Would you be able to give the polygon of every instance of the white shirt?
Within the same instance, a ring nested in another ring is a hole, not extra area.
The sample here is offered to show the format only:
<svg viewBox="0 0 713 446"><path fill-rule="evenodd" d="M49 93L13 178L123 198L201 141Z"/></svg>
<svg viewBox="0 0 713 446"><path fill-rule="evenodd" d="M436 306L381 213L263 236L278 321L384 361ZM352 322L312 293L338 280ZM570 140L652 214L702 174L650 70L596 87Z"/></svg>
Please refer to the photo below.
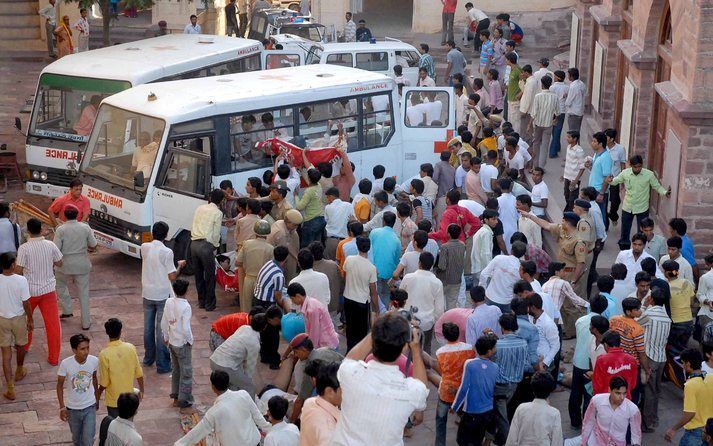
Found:
<svg viewBox="0 0 713 446"><path fill-rule="evenodd" d="M409 126L413 127L417 127L421 126L425 119L426 125L428 122L426 115L426 107L424 103L413 105L407 105L406 109L406 113L409 125Z"/></svg>
<svg viewBox="0 0 713 446"><path fill-rule="evenodd" d="M241 327L215 350L209 359L215 362L219 366L238 370L242 369L246 375L250 376L254 373L260 348L260 334L247 325Z"/></svg>
<svg viewBox="0 0 713 446"><path fill-rule="evenodd" d="M585 168L585 161L586 159L584 151L578 143L576 146L567 146L565 157L565 165L563 175L564 178L572 181L579 175L579 171Z"/></svg>
<svg viewBox="0 0 713 446"><path fill-rule="evenodd" d="M423 79L419 77L417 81L417 85L415 86L422 87L435 87L435 81L431 78L427 76L425 79Z"/></svg>
<svg viewBox="0 0 713 446"><path fill-rule="evenodd" d="M19 247L17 254L16 264L23 268L23 276L27 278L31 296L40 296L51 292L55 290L56 282L54 271L54 263L60 261L63 256L60 250L52 241L46 240L42 237L33 237Z"/></svg>
<svg viewBox="0 0 713 446"><path fill-rule="evenodd" d="M713 301L713 270L711 270L701 276L700 278L696 297L701 306L697 316L707 316L713 319L713 311L708 304L704 304L707 300L708 302Z"/></svg>
<svg viewBox="0 0 713 446"><path fill-rule="evenodd" d="M155 301L162 301L174 295L173 292L171 282L168 275L175 272L174 259L173 251L169 248L165 246L163 242L154 239L153 241L142 244L140 248L142 261L142 295L145 299Z"/></svg>
<svg viewBox="0 0 713 446"><path fill-rule="evenodd" d="M234 391L229 390L217 397L213 405L205 414L199 423L187 434L176 442L173 446L187 446L196 444L211 433L215 433L219 444L226 446L235 445L258 445L260 441L260 433L257 428L263 431L268 431L271 426L265 419L248 393L244 390Z"/></svg>
<svg viewBox="0 0 713 446"><path fill-rule="evenodd" d="M21 231L19 225L13 223L7 218L0 218L0 252L16 252L17 250L15 243L15 231L17 231L18 239L18 243L21 242Z"/></svg>
<svg viewBox="0 0 713 446"><path fill-rule="evenodd" d="M60 2L57 2L53 5L49 4L37 12L40 16L49 21L49 24L56 25L57 21L56 22L57 16L57 11Z"/></svg>
<svg viewBox="0 0 713 446"><path fill-rule="evenodd" d="M466 115L466 106L468 103L468 97L465 93L460 96L456 96L456 118L458 126L467 122Z"/></svg>
<svg viewBox="0 0 713 446"><path fill-rule="evenodd" d="M23 307L23 302L29 300L30 296L28 281L25 277L15 274L10 275L0 274L0 317L9 319L26 314Z"/></svg>
<svg viewBox="0 0 713 446"><path fill-rule="evenodd" d="M181 347L187 344L193 345L194 340L191 328L191 322L192 310L188 301L184 298L170 297L165 303L161 324L164 340L176 347Z"/></svg>
<svg viewBox="0 0 713 446"><path fill-rule="evenodd" d="M331 298L329 280L326 274L315 271L312 268L303 270L294 278L288 284L298 283L304 287L307 296L312 297L320 301L326 306L328 306Z"/></svg>
<svg viewBox="0 0 713 446"><path fill-rule="evenodd" d="M514 256L508 255L496 255L481 272L479 285L486 287L486 297L497 304L509 304L513 296L513 286L520 278L519 274L520 260Z"/></svg>
<svg viewBox="0 0 713 446"><path fill-rule="evenodd" d="M484 211L485 207L479 203L473 200L459 200L457 205L466 209L474 216L480 218Z"/></svg>
<svg viewBox="0 0 713 446"><path fill-rule="evenodd" d="M601 239L603 243L607 238L606 229L603 221L603 217L600 208L595 200L590 201L591 206L589 210L589 213L594 223L596 239Z"/></svg>
<svg viewBox="0 0 713 446"><path fill-rule="evenodd" d="M586 93L586 87L580 79L577 79L570 84L566 100L566 113L572 115L583 116L584 112L584 104Z"/></svg>
<svg viewBox="0 0 713 446"><path fill-rule="evenodd" d="M513 169L520 170L524 169L525 165L525 161L522 155L519 151L516 151L514 156L511 159L508 153L504 156L505 162L508 168Z"/></svg>
<svg viewBox="0 0 713 446"><path fill-rule="evenodd" d="M569 86L564 82L555 82L551 85L550 90L552 91L557 95L559 104L559 110L560 114L564 114L566 111L566 96L569 90Z"/></svg>
<svg viewBox="0 0 713 446"><path fill-rule="evenodd" d="M543 312L534 324L538 330L540 340L538 341L537 354L543 357L543 363L549 367L558 351L560 347L559 335L557 327L552 318L545 312Z"/></svg>
<svg viewBox="0 0 713 446"><path fill-rule="evenodd" d="M271 430L267 434L264 440L263 446L300 446L300 430L293 424L283 421L272 426Z"/></svg>
<svg viewBox="0 0 713 446"><path fill-rule="evenodd" d="M431 253L434 257L436 259L438 255L439 251L439 247L438 243L434 240L429 238L428 242L422 252L427 252ZM406 252L410 252L414 251L413 241L410 241L405 251Z"/></svg>
<svg viewBox="0 0 713 446"><path fill-rule="evenodd" d="M539 184L535 184L532 186L531 197L533 203L536 203L540 202L544 199L549 199L549 190L547 185L543 180ZM532 209L534 214L538 216L545 216L545 208L532 206Z"/></svg>
<svg viewBox="0 0 713 446"><path fill-rule="evenodd" d="M518 228L519 232L523 233L527 239L528 243L536 246L542 248L542 231L540 226L530 219L522 216L518 219Z"/></svg>
<svg viewBox="0 0 713 446"><path fill-rule="evenodd" d="M421 321L420 327L424 332L432 329L436 321L445 311L445 301L442 282L430 271L420 269L404 276L399 287L408 293L408 298L405 305L405 308L415 307L419 309L416 315Z"/></svg>
<svg viewBox="0 0 713 446"><path fill-rule="evenodd" d="M68 392L66 393L65 406L69 409L81 410L86 408L95 404L96 402L93 384L93 374L97 371L99 362L97 357L89 354L83 364L78 363L74 355L61 361L57 374L59 376L65 377L65 385L68 385Z"/></svg>
<svg viewBox="0 0 713 446"><path fill-rule="evenodd" d="M635 275L642 270L641 267L641 261L646 258L654 258L644 250L636 261L630 248L628 250L620 251L614 263L623 263L627 268L627 275L625 280L629 286L635 287ZM656 277L665 280L665 277L657 264Z"/></svg>
<svg viewBox="0 0 713 446"><path fill-rule="evenodd" d="M455 172L455 186L459 188L462 188L464 184L464 181L468 172L462 166L458 166Z"/></svg>
<svg viewBox="0 0 713 446"><path fill-rule="evenodd" d="M343 201L337 198L332 203L325 205L325 210L326 230L327 236L332 237L346 238L348 236L347 225L349 222L350 217L354 217L354 209L352 204Z"/></svg>
<svg viewBox="0 0 713 446"><path fill-rule="evenodd" d="M491 180L493 178L497 179L498 175L498 170L495 166L488 164L482 164L479 175L481 182L481 186L484 191L488 193L492 193Z"/></svg>
<svg viewBox="0 0 713 446"><path fill-rule="evenodd" d="M473 240L471 254L471 274L476 274L481 272L486 266L490 264L493 258L492 254L493 248L493 231L491 227L484 223L473 236Z"/></svg>
<svg viewBox="0 0 713 446"><path fill-rule="evenodd" d="M476 21L478 22L483 20L488 19L488 16L482 11L476 8L471 8L468 12L468 16L471 22Z"/></svg>
<svg viewBox="0 0 713 446"><path fill-rule="evenodd" d="M537 81L534 76L531 76L526 79L524 88L522 96L520 100L520 112L530 114L534 100L535 94L539 91L539 87L537 85Z"/></svg>
<svg viewBox="0 0 713 446"><path fill-rule="evenodd" d="M418 270L419 260L420 256L422 252L413 250L404 252L398 264L404 266L404 275L412 273Z"/></svg>
<svg viewBox="0 0 713 446"><path fill-rule="evenodd" d="M133 422L129 420L121 418L115 418L109 425L107 433L107 439L105 443L108 446L120 445L121 446L143 446L143 441L142 437L138 432Z"/></svg>
<svg viewBox="0 0 713 446"><path fill-rule="evenodd" d="M516 205L516 198L510 193L503 193L498 199L498 207L499 217L503 225L504 232L503 237L507 250L510 251L511 247L510 238L517 230L517 223L520 215L517 210Z"/></svg>
<svg viewBox="0 0 713 446"><path fill-rule="evenodd" d="M370 284L377 282L377 271L375 266L368 259L358 255L353 255L346 258L343 268L345 272L345 280L344 297L359 303L367 303L370 299Z"/></svg>
<svg viewBox="0 0 713 446"><path fill-rule="evenodd" d="M189 23L184 29L184 34L201 34L201 26L197 23L194 27L193 25Z"/></svg>
<svg viewBox="0 0 713 446"><path fill-rule="evenodd" d="M423 103L426 114L426 121L428 125L433 125L433 121L441 121L441 114L443 105L440 100L435 100L432 102L425 102Z"/></svg>
<svg viewBox="0 0 713 446"><path fill-rule="evenodd" d="M559 446L563 444L563 439L561 418L560 411L552 406L544 399L535 398L532 402L524 403L519 405L516 410L512 421L505 446Z"/></svg>
<svg viewBox="0 0 713 446"><path fill-rule="evenodd" d="M679 265L679 277L688 280L691 284L695 286L694 278L691 265L681 254L679 257L673 260ZM665 261L670 260L670 255L666 254L667 255L662 256L659 262L659 266L663 267L662 266Z"/></svg>
<svg viewBox="0 0 713 446"><path fill-rule="evenodd" d="M611 171L611 175L614 176L618 175L621 171L621 163L626 164L626 152L623 146L619 143L615 143L612 147L607 149L609 152L612 159L613 163Z"/></svg>
<svg viewBox="0 0 713 446"><path fill-rule="evenodd" d="M337 424L332 441L332 446L403 446L403 429L410 415L415 411L425 410L429 391L422 382L413 378L405 378L397 365L387 365L374 360L367 363L346 358L341 364L337 375L342 392L341 418Z"/></svg>

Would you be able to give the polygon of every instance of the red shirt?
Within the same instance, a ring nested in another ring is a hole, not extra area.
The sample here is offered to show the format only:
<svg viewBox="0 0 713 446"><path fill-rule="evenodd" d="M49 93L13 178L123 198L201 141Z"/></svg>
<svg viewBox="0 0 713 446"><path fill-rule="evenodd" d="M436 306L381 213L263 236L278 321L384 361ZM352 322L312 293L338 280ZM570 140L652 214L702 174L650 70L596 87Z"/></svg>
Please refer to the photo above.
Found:
<svg viewBox="0 0 713 446"><path fill-rule="evenodd" d="M233 313L221 317L212 324L212 329L223 338L226 339L230 337L239 327L249 324L247 313Z"/></svg>
<svg viewBox="0 0 713 446"><path fill-rule="evenodd" d="M628 385L627 390L627 398L631 399L631 392L637 384L638 365L634 357L626 353L620 348L609 348L608 352L598 357L594 370L592 382L594 394L608 393L610 391L609 384L612 377L619 376L625 379Z"/></svg>
<svg viewBox="0 0 713 446"><path fill-rule="evenodd" d="M66 221L66 217L64 215L64 210L66 206L71 204L76 207L79 211L77 218L78 221L85 221L90 214L90 203L89 199L82 195L76 200L73 199L70 192L69 192L64 195L56 198L49 208L49 212L56 214L61 221Z"/></svg>
<svg viewBox="0 0 713 446"><path fill-rule="evenodd" d="M455 12L457 8L458 1L456 0L445 0L443 4L443 8L442 12L445 13L455 13Z"/></svg>
<svg viewBox="0 0 713 446"><path fill-rule="evenodd" d="M456 224L461 228L460 241L465 242L466 238L472 237L475 232L481 227L481 223L478 217L476 217L466 209L457 205L449 205L446 209L441 219L438 231L429 233L429 238L434 239L442 243L447 242L450 238L447 229L450 224ZM465 226L469 226L469 231L465 231Z"/></svg>

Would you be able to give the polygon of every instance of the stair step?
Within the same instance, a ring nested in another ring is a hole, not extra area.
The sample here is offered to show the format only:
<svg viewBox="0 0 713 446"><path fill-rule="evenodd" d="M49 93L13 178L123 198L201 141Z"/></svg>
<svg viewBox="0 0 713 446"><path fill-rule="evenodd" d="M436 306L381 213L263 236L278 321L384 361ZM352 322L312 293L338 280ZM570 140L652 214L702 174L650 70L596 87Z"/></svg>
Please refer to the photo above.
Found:
<svg viewBox="0 0 713 446"><path fill-rule="evenodd" d="M4 14L0 14L0 27L7 27L11 28L24 27L38 27L40 24L40 18L35 14L26 14L8 15Z"/></svg>
<svg viewBox="0 0 713 446"><path fill-rule="evenodd" d="M10 28L6 26L0 28L0 39L11 40L38 39L40 38L40 31L39 27L26 28L28 27Z"/></svg>
<svg viewBox="0 0 713 446"><path fill-rule="evenodd" d="M2 7L0 7L3 15L24 14L37 14L38 2L8 1L3 1Z"/></svg>

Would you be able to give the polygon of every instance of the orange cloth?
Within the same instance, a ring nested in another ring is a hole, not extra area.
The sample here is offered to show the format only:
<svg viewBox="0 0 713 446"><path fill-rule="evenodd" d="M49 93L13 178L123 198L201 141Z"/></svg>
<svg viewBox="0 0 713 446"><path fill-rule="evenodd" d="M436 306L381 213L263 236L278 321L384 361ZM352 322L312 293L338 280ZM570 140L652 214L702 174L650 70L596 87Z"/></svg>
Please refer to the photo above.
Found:
<svg viewBox="0 0 713 446"><path fill-rule="evenodd" d="M223 316L218 319L212 324L211 328L223 338L226 339L230 337L238 328L249 324L248 317L248 313L241 312L239 313L234 313Z"/></svg>

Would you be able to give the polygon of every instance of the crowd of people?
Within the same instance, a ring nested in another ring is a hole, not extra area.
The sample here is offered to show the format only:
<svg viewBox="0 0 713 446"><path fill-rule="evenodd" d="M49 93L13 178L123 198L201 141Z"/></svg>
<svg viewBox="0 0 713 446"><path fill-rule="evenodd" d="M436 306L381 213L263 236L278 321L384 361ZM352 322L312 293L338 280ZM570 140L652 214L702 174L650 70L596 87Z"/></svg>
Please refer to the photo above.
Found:
<svg viewBox="0 0 713 446"><path fill-rule="evenodd" d="M649 206L652 190L664 199L671 194L637 154L628 157L613 128L593 133L586 149L579 143L586 89L576 68L551 72L547 58L521 67L508 14L498 14L495 25L469 2L465 38L476 37L477 77L466 76L467 58L453 41L452 0L444 1L444 44L449 46L446 80L458 94L456 135L434 163L423 163L418 174L399 185L388 166L375 165L371 177L357 178L344 147L336 147L339 163L280 157L262 178L250 177L240 191L225 179L193 216L189 257L179 260L165 243L171 229L162 221L152 225L152 240L141 245L144 322L144 358L139 360L135 346L122 340L122 321L113 317L103 324L109 342L96 357L90 354L90 338L79 332L68 339L74 355L60 361L60 319L73 317L69 281L78 285L83 330L91 328L89 306L90 254L98 244L86 221L91 211L78 180L49 209L50 218L59 224L52 242L42 237L42 223L33 217L23 229L10 221L8 205L0 204L0 332L6 400L16 399L15 384L28 376L23 357L31 347L34 310L39 307L45 326L49 365L58 366L57 395L61 419L68 422L75 445L92 445L96 434L96 409L103 395L108 415L101 423L100 439L110 445L140 445L143 441L133 422L145 390L143 368L155 365L158 374L171 374L171 402L182 414L194 414L193 367L203 358L193 358L192 312L217 309L216 287L223 287L240 310L213 320L209 340L210 383L216 398L199 423L175 444L192 445L211 435L222 445L400 445L423 420L430 390L437 391L435 444L556 445L611 446L642 445L642 433L658 432L669 441L683 428L682 446L708 444L713 427L713 315L713 271L701 274L684 218L674 218L657 234ZM659 400L664 379L684 389L680 419L672 426L659 426ZM562 157L561 194L566 207L559 223L548 218L555 186L544 181L546 162ZM568 419L582 435L564 440L561 413L547 400L563 383L569 388ZM596 267L611 227L619 226L616 261L609 268ZM421 85L437 85L436 66L426 44L421 44ZM179 276L189 268L195 276L197 302L187 300L190 284ZM565 372L563 341L573 340L572 370ZM455 440L447 434L448 415L459 419ZM276 377L265 383L258 362L276 371ZM713 254L707 254L705 268L713 269ZM555 242L555 251L547 253L547 237Z"/></svg>

